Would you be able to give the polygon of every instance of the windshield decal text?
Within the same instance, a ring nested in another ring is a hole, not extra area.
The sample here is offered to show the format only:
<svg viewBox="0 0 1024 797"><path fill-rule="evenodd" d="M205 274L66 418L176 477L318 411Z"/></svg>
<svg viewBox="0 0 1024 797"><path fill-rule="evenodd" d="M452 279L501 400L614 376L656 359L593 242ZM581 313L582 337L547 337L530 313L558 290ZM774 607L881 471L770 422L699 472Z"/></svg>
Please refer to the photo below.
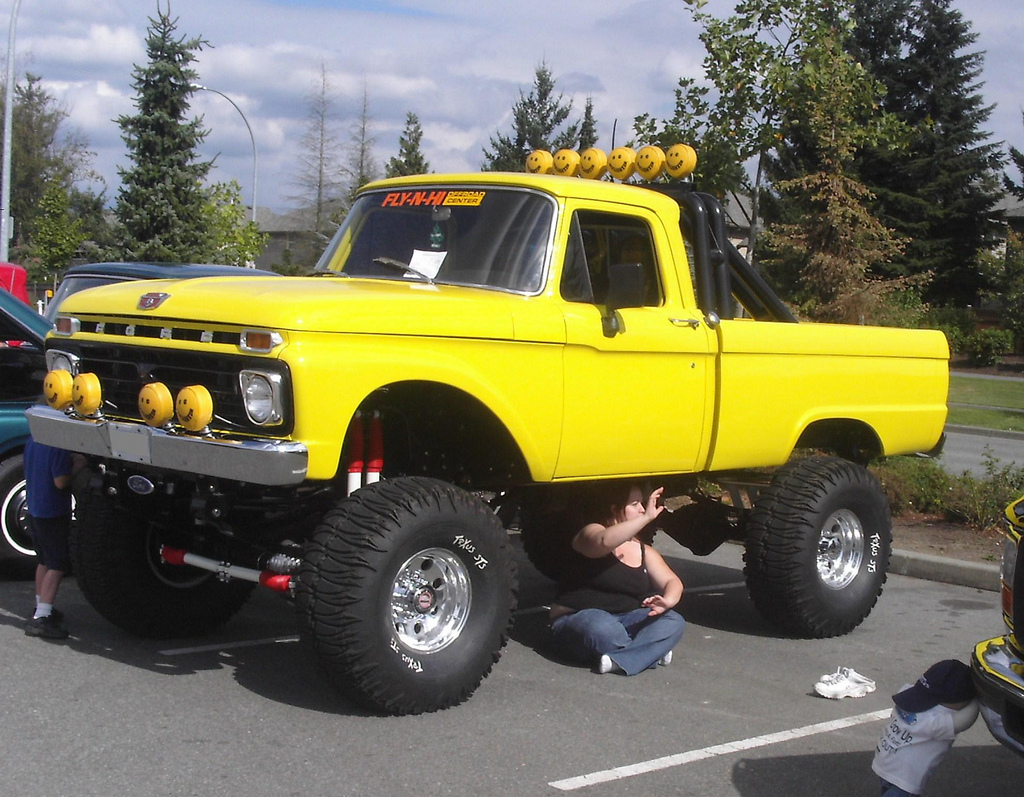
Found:
<svg viewBox="0 0 1024 797"><path fill-rule="evenodd" d="M473 207L481 205L486 192L482 191L473 191L422 190L416 191L389 192L385 194L381 203L381 207L428 206L468 206Z"/></svg>

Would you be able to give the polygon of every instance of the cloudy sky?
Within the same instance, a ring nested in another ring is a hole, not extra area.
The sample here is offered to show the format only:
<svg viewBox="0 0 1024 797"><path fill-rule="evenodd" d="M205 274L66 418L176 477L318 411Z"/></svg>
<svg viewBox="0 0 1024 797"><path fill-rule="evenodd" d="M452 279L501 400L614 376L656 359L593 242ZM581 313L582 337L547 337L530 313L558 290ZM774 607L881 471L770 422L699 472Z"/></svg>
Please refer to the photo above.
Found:
<svg viewBox="0 0 1024 797"><path fill-rule="evenodd" d="M642 112L670 116L677 79L685 75L699 77L703 50L687 7L681 0L575 0L568 2L525 0L169 0L180 34L208 40L197 65L201 83L226 94L242 109L253 130L258 154L258 205L284 211L297 190L289 183L321 65L325 64L336 99L341 135L358 116L365 87L369 101L378 163L394 155L407 111L418 114L424 131L423 150L434 171L479 170L490 135L510 131L510 109L520 90L529 91L537 64L547 62L560 89L580 113L587 97L593 98L602 147L610 148L613 121L618 120L618 144L626 138L632 118ZM70 112L70 124L84 135L96 155L94 166L107 182L109 198L117 195L117 167L127 164L116 116L133 113L132 66L145 63L144 38L158 0L22 0L16 26L15 59L17 74L36 73ZM994 138L1024 149L1024 46L1024 7L1009 0L954 0L979 36L975 49L986 51L984 100L996 106L988 126ZM214 180L238 179L247 204L253 195L253 149L241 116L225 99L209 92L198 92L192 105L210 130L201 154L217 158ZM734 0L711 0L706 9L722 17L731 12ZM7 26L15 0L0 0L0 30Z"/></svg>

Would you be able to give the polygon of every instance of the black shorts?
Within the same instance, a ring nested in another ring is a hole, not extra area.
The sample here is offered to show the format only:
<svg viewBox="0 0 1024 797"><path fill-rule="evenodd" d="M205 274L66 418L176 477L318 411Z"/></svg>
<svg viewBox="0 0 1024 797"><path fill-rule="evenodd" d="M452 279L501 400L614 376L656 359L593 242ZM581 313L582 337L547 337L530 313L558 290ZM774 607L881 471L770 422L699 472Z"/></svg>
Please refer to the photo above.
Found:
<svg viewBox="0 0 1024 797"><path fill-rule="evenodd" d="M71 521L70 515L61 516L50 518L36 518L30 515L29 522L33 542L36 552L38 563L50 569L67 573L70 568L69 541Z"/></svg>

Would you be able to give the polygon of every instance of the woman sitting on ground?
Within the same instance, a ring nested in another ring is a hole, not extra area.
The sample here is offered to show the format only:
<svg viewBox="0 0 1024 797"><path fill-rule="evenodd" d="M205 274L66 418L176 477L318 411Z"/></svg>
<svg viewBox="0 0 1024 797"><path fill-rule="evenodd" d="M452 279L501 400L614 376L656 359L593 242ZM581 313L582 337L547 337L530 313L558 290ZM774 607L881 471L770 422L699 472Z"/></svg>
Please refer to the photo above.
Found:
<svg viewBox="0 0 1024 797"><path fill-rule="evenodd" d="M673 609L682 597L683 584L660 554L637 537L665 508L657 505L664 488L655 489L645 503L639 485L630 485L627 491L606 508L604 522L587 523L572 539L573 559L550 612L551 625L555 646L560 653L570 659L594 664L599 673L616 672L634 675L656 664L668 664L685 628L685 620Z"/></svg>

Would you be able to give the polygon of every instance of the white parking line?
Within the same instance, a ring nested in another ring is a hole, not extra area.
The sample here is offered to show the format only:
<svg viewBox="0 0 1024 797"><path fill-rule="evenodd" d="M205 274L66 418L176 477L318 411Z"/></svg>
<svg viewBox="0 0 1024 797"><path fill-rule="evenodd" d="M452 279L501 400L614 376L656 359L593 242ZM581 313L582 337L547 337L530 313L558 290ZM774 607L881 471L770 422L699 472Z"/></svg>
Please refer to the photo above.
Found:
<svg viewBox="0 0 1024 797"><path fill-rule="evenodd" d="M233 642L194 647L159 651L159 655L171 656L210 652L219 652L224 650L286 642L296 642L300 638L296 635L291 636Z"/></svg>
<svg viewBox="0 0 1024 797"><path fill-rule="evenodd" d="M696 761L833 731L883 719L890 714L890 708L865 714L816 724L771 734L730 742L638 763L549 783L554 788L565 791L577 790L584 787L678 766Z"/></svg>

